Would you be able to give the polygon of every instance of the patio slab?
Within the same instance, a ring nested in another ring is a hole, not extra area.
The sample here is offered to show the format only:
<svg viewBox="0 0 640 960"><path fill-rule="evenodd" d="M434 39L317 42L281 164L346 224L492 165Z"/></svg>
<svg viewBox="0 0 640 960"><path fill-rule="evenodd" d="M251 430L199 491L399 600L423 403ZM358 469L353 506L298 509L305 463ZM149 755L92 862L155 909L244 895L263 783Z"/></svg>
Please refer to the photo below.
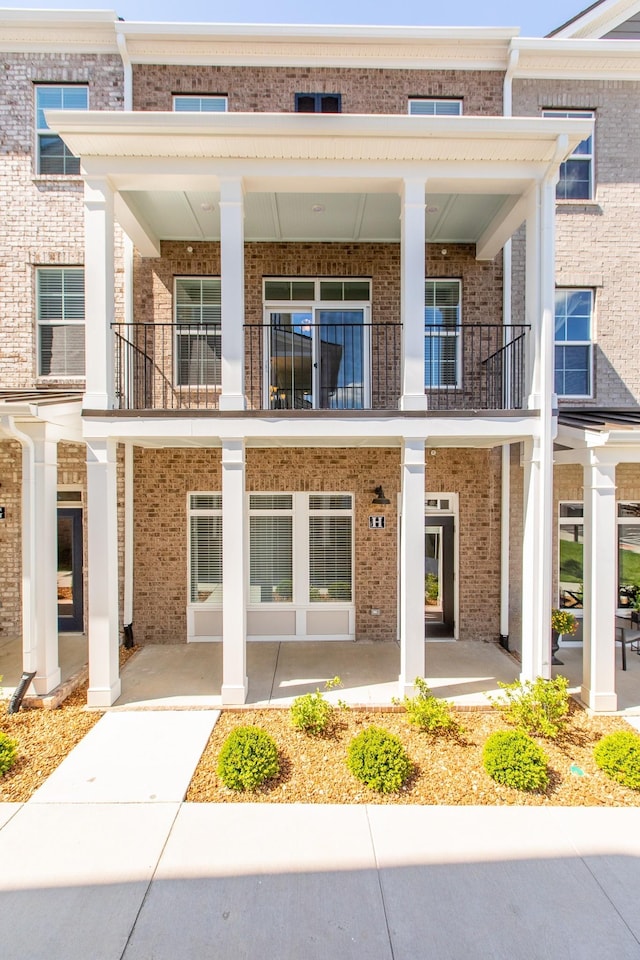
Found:
<svg viewBox="0 0 640 960"><path fill-rule="evenodd" d="M18 811L22 805L21 803L7 802L2 802L0 805L0 830L4 827Z"/></svg>
<svg viewBox="0 0 640 960"><path fill-rule="evenodd" d="M194 770L219 715L217 711L166 711L152 712L111 712L104 715L30 799L31 804L56 803L89 803L178 802L183 800Z"/></svg>
<svg viewBox="0 0 640 960"><path fill-rule="evenodd" d="M0 699L11 697L22 675L23 667L22 641L18 638L2 638L0 642ZM59 634L59 657L62 683L74 675L88 662L88 643L86 635L80 634Z"/></svg>

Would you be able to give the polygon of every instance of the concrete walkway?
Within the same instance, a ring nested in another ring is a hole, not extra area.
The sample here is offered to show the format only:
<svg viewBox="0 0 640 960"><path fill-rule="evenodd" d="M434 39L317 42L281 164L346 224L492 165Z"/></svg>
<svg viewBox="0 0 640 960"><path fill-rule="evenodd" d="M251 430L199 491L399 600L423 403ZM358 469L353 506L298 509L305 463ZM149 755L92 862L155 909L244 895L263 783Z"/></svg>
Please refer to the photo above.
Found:
<svg viewBox="0 0 640 960"><path fill-rule="evenodd" d="M180 802L216 717L215 711L150 711L107 714L27 804L0 804L0 955L3 960L306 960L486 960L639 960L640 918L636 903L640 882L640 810L635 808L467 807L278 805L265 803L187 804Z"/></svg>

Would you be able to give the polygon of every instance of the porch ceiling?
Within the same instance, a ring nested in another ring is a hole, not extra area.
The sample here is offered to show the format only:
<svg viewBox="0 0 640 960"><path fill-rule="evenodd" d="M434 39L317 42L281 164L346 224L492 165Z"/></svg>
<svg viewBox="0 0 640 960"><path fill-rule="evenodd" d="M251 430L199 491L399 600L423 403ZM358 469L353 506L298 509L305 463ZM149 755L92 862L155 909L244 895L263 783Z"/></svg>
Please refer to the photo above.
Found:
<svg viewBox="0 0 640 960"><path fill-rule="evenodd" d="M374 193L370 192L328 193L323 191L291 193L261 191L247 194L245 200L245 238L249 241L330 241L397 242L400 238L400 199L397 193ZM216 241L220 239L219 191L123 191L122 198L137 220L144 222L155 236L161 239L179 241ZM428 193L426 197L426 233L430 242L477 242L510 198L504 194L479 194Z"/></svg>

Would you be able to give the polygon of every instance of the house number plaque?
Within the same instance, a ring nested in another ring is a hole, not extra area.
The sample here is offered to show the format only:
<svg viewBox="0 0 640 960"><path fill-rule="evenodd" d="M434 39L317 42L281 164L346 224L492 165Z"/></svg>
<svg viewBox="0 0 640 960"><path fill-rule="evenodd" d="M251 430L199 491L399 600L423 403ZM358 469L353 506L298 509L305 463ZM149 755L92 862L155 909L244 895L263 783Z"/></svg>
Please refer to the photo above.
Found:
<svg viewBox="0 0 640 960"><path fill-rule="evenodd" d="M384 514L379 516L369 516L369 529L385 529L385 518Z"/></svg>

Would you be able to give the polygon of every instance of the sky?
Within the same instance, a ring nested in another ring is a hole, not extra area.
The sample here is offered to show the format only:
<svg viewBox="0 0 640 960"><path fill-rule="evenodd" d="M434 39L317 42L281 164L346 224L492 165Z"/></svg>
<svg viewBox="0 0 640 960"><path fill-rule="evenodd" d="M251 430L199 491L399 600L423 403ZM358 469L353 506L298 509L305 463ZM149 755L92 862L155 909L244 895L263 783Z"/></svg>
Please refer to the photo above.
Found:
<svg viewBox="0 0 640 960"><path fill-rule="evenodd" d="M297 0L270 0L269 5L262 0L237 0L230 4L217 4L209 0L183 0L178 4L173 0L35 0L0 0L1 6L25 9L110 9L126 20L240 23L279 23L302 24L307 23L455 26L519 27L521 36L543 36L575 15L589 5L590 0L504 0L493 0L485 6L476 0L450 0L446 3L429 0L369 0L323 0L322 5L303 5Z"/></svg>

